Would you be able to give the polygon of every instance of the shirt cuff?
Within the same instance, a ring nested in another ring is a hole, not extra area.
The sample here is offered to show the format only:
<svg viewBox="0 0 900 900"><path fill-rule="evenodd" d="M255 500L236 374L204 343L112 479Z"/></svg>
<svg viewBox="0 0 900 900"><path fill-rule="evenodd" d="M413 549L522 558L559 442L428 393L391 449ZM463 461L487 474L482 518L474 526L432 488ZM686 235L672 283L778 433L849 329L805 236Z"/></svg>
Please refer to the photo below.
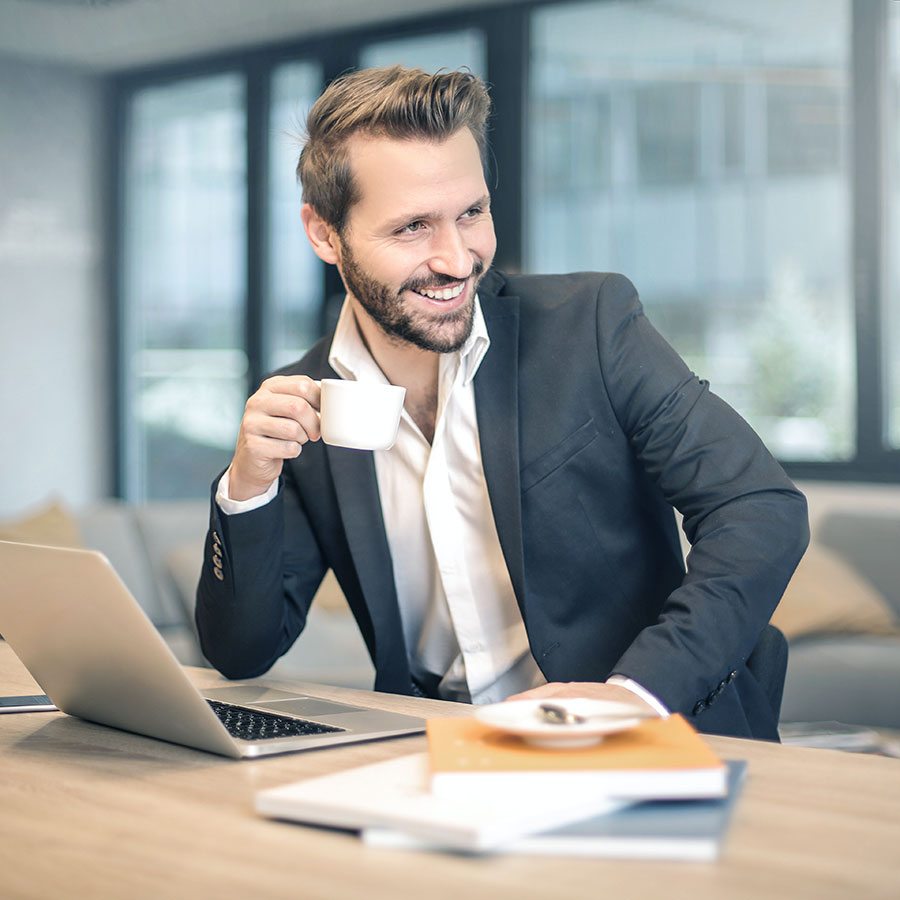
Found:
<svg viewBox="0 0 900 900"><path fill-rule="evenodd" d="M635 694L651 706L661 717L667 717L671 714L666 706L654 695L638 683L627 677L622 675L613 675L608 678L606 683L613 684L623 687Z"/></svg>
<svg viewBox="0 0 900 900"><path fill-rule="evenodd" d="M233 515L248 512L259 508L269 503L278 494L278 478L272 482L266 492L246 500L234 500L229 496L230 482L230 465L219 481L215 497L216 503L220 510L227 515Z"/></svg>

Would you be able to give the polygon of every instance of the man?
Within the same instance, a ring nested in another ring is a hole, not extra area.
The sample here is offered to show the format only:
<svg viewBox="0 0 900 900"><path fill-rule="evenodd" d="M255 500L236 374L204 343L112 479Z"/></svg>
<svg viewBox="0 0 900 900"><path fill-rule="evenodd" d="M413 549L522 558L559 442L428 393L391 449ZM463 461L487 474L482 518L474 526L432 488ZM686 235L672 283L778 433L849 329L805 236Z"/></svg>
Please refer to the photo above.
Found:
<svg viewBox="0 0 900 900"><path fill-rule="evenodd" d="M348 292L337 327L298 362L266 381L247 403L231 466L216 482L204 569L198 590L197 623L206 658L230 678L264 673L301 633L312 597L327 570L333 568L374 660L377 690L493 703L511 696L584 696L634 700L657 712L680 711L704 731L777 739L775 714L746 663L808 540L805 502L742 419L708 391L648 324L632 285L620 275L506 276L490 268L496 245L483 169L489 100L481 81L462 71L434 76L395 67L357 72L330 85L311 110L298 170L304 188L303 223L316 254L339 269ZM397 442L391 451L362 452L323 445L319 438L317 378L336 377L401 384L408 390ZM680 510L692 549L685 575L672 506Z"/></svg>

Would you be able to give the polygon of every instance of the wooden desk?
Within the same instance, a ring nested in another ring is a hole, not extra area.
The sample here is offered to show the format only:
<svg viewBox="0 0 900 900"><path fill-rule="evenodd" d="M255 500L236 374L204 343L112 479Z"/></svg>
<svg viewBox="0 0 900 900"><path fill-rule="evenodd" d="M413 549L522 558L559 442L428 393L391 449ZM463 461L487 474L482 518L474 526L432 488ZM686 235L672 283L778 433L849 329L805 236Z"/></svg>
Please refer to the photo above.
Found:
<svg viewBox="0 0 900 900"><path fill-rule="evenodd" d="M274 898L348 900L520 898L717 898L896 898L900 893L900 760L712 737L709 742L724 758L747 758L750 769L721 861L709 864L504 857L479 858L367 848L353 835L264 820L252 811L255 790L425 748L422 736L237 762L91 724L57 713L0 715L0 897L8 898ZM334 688L315 688L322 695L419 715L466 715L467 706ZM36 684L8 647L0 642L0 694L37 693ZM220 682L215 672L191 670L198 685Z"/></svg>

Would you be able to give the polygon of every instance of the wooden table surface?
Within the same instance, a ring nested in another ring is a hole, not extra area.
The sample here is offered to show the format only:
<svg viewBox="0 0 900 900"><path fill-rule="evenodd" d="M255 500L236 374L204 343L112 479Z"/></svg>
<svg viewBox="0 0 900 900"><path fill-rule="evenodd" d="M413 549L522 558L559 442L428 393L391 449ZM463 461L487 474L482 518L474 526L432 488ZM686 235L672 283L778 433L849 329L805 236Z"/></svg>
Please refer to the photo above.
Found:
<svg viewBox="0 0 900 900"><path fill-rule="evenodd" d="M58 713L0 714L0 897L6 898L281 898L469 900L480 898L691 898L900 898L900 760L723 738L709 738L709 743L724 758L749 760L748 775L720 861L713 863L600 860L511 856L472 857L368 848L353 834L270 821L253 813L253 794L259 789L425 749L425 737L417 736L237 762L95 725ZM420 715L467 715L469 706L344 689L305 686L323 696ZM38 687L7 645L0 642L0 694L36 694ZM192 676L201 686L222 682L212 670L192 669Z"/></svg>

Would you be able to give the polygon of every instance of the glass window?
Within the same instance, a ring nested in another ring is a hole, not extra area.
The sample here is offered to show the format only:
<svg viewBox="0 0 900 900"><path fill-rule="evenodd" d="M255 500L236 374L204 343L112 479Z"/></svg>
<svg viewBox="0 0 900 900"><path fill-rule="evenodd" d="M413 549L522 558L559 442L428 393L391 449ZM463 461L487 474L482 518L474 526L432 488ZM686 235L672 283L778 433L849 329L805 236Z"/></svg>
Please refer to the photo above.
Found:
<svg viewBox="0 0 900 900"><path fill-rule="evenodd" d="M486 77L485 41L483 33L475 28L459 31L420 35L371 43L364 47L360 56L360 67L372 67L398 64L419 68L433 73L441 69L454 70L465 66L482 78Z"/></svg>
<svg viewBox="0 0 900 900"><path fill-rule="evenodd" d="M698 175L700 131L699 126L699 90L696 84L675 83L671 84L640 84L635 86L634 94L635 110L635 147L640 182L645 185L676 184L696 181Z"/></svg>
<svg viewBox="0 0 900 900"><path fill-rule="evenodd" d="M850 269L850 171L847 151L850 25L848 0L717 0L714 16L704 1L594 2L539 7L533 12L529 104L525 268L534 272L596 270L624 272L636 283L653 322L701 377L748 419L781 459L840 460L855 452L855 349Z"/></svg>
<svg viewBox="0 0 900 900"><path fill-rule="evenodd" d="M611 175L610 96L599 93L589 96L535 98L535 117L542 125L534 134L532 150L536 156L533 168L534 177L539 180L538 191L551 193L556 196L578 193L586 188L597 190L609 188Z"/></svg>
<svg viewBox="0 0 900 900"><path fill-rule="evenodd" d="M841 124L843 113L843 84L833 84L832 73L825 71L816 74L823 80L818 84L797 84L775 81L768 83L766 100L767 118L766 124L768 169L770 175L804 175L840 172L842 158L842 143Z"/></svg>
<svg viewBox="0 0 900 900"><path fill-rule="evenodd" d="M891 3L890 8L889 52L890 58L888 104L889 113L888 134L889 159L887 168L888 224L888 239L885 244L887 256L888 290L887 327L884 331L884 354L888 379L887 393L888 399L888 434L891 448L900 448L900 250L900 152L900 3Z"/></svg>
<svg viewBox="0 0 900 900"><path fill-rule="evenodd" d="M128 106L124 174L123 287L124 495L131 500L206 496L212 476L228 463L245 399L247 362L243 349L246 240L246 187L244 81L240 75L228 74L142 89L133 96Z"/></svg>
<svg viewBox="0 0 900 900"><path fill-rule="evenodd" d="M717 108L722 112L721 128L715 128L712 140L718 139L721 143L721 162L724 175L742 175L745 170L747 145L745 91L743 84L725 83L720 86L720 95L721 101ZM706 120L713 120L713 115L708 111Z"/></svg>
<svg viewBox="0 0 900 900"><path fill-rule="evenodd" d="M306 115L321 90L322 82L321 68L315 63L292 62L276 68L272 74L269 140L269 257L267 277L266 356L263 367L268 371L300 358L323 332L321 318L323 283L322 266L307 240L300 217L302 191L296 176L296 167L302 146Z"/></svg>

